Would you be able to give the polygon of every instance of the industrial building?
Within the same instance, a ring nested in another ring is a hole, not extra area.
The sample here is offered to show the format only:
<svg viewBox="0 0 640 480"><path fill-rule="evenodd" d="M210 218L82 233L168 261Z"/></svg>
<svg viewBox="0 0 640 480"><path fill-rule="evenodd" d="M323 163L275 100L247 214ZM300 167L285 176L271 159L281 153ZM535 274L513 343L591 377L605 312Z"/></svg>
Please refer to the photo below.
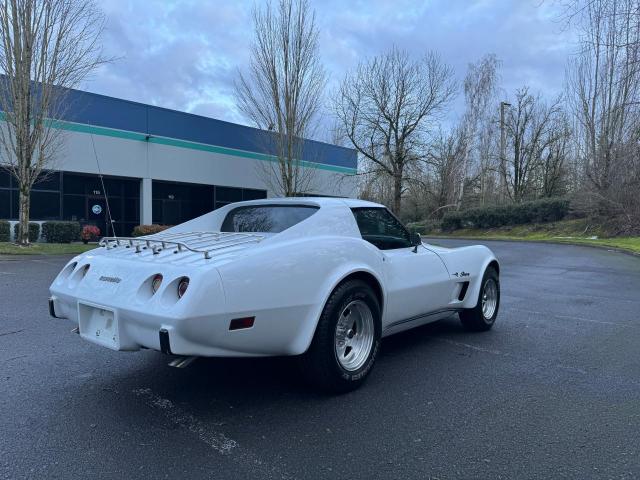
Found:
<svg viewBox="0 0 640 480"><path fill-rule="evenodd" d="M70 220L99 226L103 235L113 233L106 230L107 220L106 195L117 235L129 235L135 225L152 223L174 225L195 217L231 202L276 196L277 192L270 191L265 165L275 160L270 132L201 116L81 91L74 90L69 93L67 113L55 127L64 130L64 140L50 171L33 189L31 197L31 221ZM305 139L302 157L302 168L311 169L311 193L315 195L350 196L355 195L356 152L351 149ZM0 168L0 219L18 220L18 194L16 182L7 171ZM99 173L103 174L104 186L100 180Z"/></svg>

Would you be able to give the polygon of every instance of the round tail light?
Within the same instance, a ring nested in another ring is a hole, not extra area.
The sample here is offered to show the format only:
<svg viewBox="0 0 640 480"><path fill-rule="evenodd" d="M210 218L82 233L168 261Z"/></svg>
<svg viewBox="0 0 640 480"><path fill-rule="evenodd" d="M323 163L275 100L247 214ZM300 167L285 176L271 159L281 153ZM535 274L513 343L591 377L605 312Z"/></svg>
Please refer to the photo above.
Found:
<svg viewBox="0 0 640 480"><path fill-rule="evenodd" d="M157 292L161 285L163 278L162 274L157 274L153 277L151 285L152 293L154 294Z"/></svg>
<svg viewBox="0 0 640 480"><path fill-rule="evenodd" d="M189 280L187 277L183 277L180 281L178 285L178 297L181 298L185 293L189 285Z"/></svg>

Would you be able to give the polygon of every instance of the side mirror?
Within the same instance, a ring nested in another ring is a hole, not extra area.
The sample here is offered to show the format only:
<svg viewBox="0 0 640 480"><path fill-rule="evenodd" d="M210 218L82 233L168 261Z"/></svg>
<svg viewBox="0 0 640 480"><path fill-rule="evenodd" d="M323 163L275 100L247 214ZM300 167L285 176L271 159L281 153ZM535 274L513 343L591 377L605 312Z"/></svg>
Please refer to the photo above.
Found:
<svg viewBox="0 0 640 480"><path fill-rule="evenodd" d="M417 253L417 247L422 244L421 235L417 232L413 232L410 234L410 238L411 244L414 248L414 252Z"/></svg>

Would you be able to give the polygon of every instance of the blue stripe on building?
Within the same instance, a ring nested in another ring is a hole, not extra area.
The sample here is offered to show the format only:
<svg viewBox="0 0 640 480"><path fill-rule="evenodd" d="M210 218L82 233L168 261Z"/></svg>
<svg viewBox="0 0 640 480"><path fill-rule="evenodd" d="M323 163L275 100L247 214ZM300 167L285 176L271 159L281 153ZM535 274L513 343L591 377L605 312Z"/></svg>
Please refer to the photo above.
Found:
<svg viewBox="0 0 640 480"><path fill-rule="evenodd" d="M192 114L77 90L71 90L68 96L68 109L62 119L72 122L139 133L144 135L164 137L246 151L262 153L271 155L275 154L271 133L263 130ZM355 150L306 139L303 150L303 160L310 162L353 169L357 169L357 158Z"/></svg>

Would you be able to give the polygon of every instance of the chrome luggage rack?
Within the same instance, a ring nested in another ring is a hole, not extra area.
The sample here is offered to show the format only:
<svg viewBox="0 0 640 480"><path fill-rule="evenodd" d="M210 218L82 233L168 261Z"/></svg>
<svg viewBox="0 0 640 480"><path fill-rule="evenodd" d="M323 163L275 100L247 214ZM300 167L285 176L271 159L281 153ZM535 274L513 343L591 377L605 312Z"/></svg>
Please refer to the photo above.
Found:
<svg viewBox="0 0 640 480"><path fill-rule="evenodd" d="M173 253L190 252L203 254L205 259L210 259L215 252L248 243L258 243L264 239L264 235L249 233L221 232L189 232L187 233L159 233L152 236L132 237L103 237L98 245L109 250L120 247L129 248L134 248L136 253L140 253L144 250L149 249L156 255L167 248L173 248Z"/></svg>

